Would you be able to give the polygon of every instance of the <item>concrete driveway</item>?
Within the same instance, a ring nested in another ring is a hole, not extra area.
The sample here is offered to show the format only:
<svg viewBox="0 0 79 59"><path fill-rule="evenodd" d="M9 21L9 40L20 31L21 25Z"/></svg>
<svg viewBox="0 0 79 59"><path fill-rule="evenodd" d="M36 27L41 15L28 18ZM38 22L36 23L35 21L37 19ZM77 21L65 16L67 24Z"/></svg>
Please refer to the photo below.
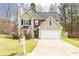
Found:
<svg viewBox="0 0 79 59"><path fill-rule="evenodd" d="M46 39L43 39L39 40L39 42L37 46L32 52L33 53L31 53L27 56L79 56L79 48L76 47L62 40L58 39L48 39L44 40Z"/></svg>

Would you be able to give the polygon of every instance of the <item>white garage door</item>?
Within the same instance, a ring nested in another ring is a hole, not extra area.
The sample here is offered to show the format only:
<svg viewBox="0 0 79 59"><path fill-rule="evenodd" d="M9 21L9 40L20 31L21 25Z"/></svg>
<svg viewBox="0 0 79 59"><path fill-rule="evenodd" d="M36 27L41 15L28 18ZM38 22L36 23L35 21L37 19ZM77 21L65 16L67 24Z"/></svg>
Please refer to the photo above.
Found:
<svg viewBox="0 0 79 59"><path fill-rule="evenodd" d="M56 31L48 30L42 30L40 33L40 38L44 38L47 39L50 38L48 39L56 38L60 38L60 31Z"/></svg>

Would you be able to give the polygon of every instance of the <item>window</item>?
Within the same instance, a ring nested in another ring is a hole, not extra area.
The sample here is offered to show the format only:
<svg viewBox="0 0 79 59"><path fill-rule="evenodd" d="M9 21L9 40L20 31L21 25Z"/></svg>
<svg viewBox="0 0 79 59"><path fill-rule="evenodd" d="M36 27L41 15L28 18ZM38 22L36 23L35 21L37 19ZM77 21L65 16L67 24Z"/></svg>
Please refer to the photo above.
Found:
<svg viewBox="0 0 79 59"><path fill-rule="evenodd" d="M23 23L23 25L29 25L29 21L28 20L24 20Z"/></svg>
<svg viewBox="0 0 79 59"><path fill-rule="evenodd" d="M35 25L38 25L38 20L35 20Z"/></svg>
<svg viewBox="0 0 79 59"><path fill-rule="evenodd" d="M22 25L26 26L31 25L31 20L23 20L22 18L21 22L21 26Z"/></svg>
<svg viewBox="0 0 79 59"><path fill-rule="evenodd" d="M51 19L49 23L50 25L51 27Z"/></svg>

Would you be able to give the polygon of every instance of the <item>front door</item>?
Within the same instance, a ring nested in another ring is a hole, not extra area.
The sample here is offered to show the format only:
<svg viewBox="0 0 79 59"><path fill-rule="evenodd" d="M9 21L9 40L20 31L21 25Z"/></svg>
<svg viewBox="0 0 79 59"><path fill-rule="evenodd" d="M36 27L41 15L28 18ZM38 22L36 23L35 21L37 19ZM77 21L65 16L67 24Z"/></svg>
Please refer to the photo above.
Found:
<svg viewBox="0 0 79 59"><path fill-rule="evenodd" d="M39 38L39 30L38 29L34 31L34 36L35 38Z"/></svg>

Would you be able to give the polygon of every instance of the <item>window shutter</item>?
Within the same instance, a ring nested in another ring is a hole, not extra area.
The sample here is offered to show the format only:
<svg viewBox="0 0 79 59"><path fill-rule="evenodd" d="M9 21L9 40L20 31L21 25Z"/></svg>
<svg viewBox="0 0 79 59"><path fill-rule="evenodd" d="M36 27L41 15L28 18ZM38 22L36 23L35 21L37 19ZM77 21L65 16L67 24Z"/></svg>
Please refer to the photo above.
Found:
<svg viewBox="0 0 79 59"><path fill-rule="evenodd" d="M29 20L29 25L31 25L31 20Z"/></svg>
<svg viewBox="0 0 79 59"><path fill-rule="evenodd" d="M21 25L23 25L23 18L21 21Z"/></svg>

